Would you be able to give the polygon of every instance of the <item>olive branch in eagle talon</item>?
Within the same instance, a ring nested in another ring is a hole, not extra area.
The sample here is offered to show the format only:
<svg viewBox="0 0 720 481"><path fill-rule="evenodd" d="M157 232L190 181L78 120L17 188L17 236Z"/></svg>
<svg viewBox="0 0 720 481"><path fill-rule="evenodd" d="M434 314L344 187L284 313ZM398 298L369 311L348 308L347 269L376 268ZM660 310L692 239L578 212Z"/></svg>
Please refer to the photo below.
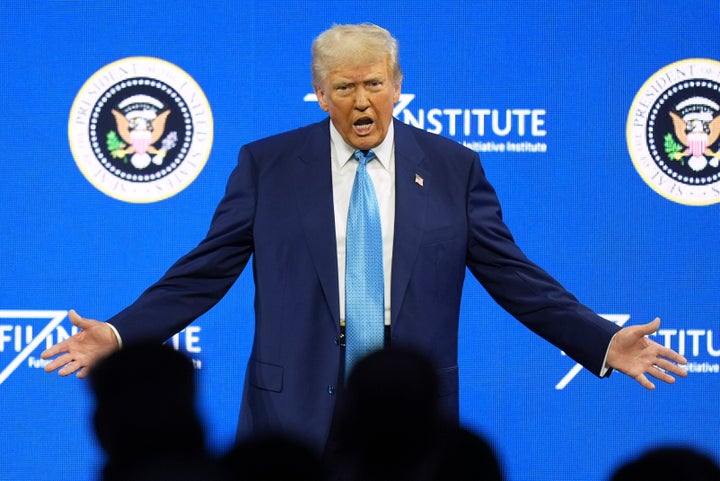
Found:
<svg viewBox="0 0 720 481"><path fill-rule="evenodd" d="M685 166L684 156L685 158L684 150L684 146L676 142L674 137L671 133L667 133L664 138L664 146L665 152L671 160L680 161L681 165Z"/></svg>
<svg viewBox="0 0 720 481"><path fill-rule="evenodd" d="M111 154L113 158L118 158L123 159L124 163L128 163L128 159L126 158L127 154L124 149L127 145L120 139L115 131L111 130L106 137L106 145Z"/></svg>

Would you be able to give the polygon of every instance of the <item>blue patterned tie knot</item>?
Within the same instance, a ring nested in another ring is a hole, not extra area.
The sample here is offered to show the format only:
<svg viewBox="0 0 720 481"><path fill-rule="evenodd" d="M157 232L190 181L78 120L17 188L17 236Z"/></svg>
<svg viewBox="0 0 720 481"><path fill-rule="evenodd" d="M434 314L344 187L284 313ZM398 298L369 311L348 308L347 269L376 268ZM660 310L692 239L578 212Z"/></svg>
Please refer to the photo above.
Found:
<svg viewBox="0 0 720 481"><path fill-rule="evenodd" d="M371 150L361 150L357 149L353 154L353 155L358 162L363 165L367 165L367 163L376 158L375 153Z"/></svg>
<svg viewBox="0 0 720 481"><path fill-rule="evenodd" d="M382 242L382 233L379 209L374 187L366 168L368 162L375 158L375 154L371 151L356 150L353 155L359 161L353 186L348 214L346 246L346 279L345 288L346 310L346 376L357 361L368 354L383 347L384 337L384 288Z"/></svg>

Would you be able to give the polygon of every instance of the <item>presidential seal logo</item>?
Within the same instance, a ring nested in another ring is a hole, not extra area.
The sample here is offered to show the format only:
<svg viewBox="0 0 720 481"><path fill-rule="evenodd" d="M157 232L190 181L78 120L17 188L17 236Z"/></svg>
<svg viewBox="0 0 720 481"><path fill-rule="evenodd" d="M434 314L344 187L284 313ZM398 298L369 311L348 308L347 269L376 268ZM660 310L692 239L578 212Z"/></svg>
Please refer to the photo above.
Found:
<svg viewBox="0 0 720 481"><path fill-rule="evenodd" d="M71 151L78 167L88 181L100 191L113 198L132 203L148 203L163 200L175 195L191 184L202 170L209 156L213 138L213 118L207 99L198 84L182 69L164 60L148 57L129 57L106 65L88 79L78 93L70 111L68 132Z"/></svg>
<svg viewBox="0 0 720 481"><path fill-rule="evenodd" d="M629 153L636 169L644 181L659 194L672 201L687 205L703 206L720 202L720 62L707 59L687 59L669 65L661 69L648 79L638 92L629 111L626 131Z"/></svg>

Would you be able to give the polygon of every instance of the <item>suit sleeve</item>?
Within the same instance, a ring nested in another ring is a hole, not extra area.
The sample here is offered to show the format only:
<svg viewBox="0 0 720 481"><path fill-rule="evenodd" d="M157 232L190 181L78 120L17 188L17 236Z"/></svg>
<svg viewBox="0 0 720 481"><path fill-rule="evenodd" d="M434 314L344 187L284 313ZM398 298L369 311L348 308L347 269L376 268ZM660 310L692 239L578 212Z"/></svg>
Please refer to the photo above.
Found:
<svg viewBox="0 0 720 481"><path fill-rule="evenodd" d="M199 245L172 265L162 278L150 287L131 305L107 321L116 327L124 343L131 343L143 340L163 341L181 330L216 304L227 292L246 266L253 251L253 227L256 198L256 177L252 157L247 148L242 148L238 163L228 181L224 197L216 209L207 235Z"/></svg>
<svg viewBox="0 0 720 481"><path fill-rule="evenodd" d="M467 264L470 271L499 305L534 332L564 351L572 358L597 375L601 373L606 352L612 337L620 328L613 323L599 316L582 304L550 275L527 258L517 245L503 220L500 206L495 191L486 178L476 153L469 174L467 212L469 230Z"/></svg>

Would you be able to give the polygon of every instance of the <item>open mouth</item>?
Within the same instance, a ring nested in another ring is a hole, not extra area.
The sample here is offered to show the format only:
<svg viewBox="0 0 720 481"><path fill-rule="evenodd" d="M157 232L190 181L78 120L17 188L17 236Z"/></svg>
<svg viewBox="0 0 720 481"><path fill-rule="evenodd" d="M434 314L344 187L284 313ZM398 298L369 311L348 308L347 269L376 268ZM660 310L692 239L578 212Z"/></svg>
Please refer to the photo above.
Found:
<svg viewBox="0 0 720 481"><path fill-rule="evenodd" d="M374 123L373 119L366 117L357 120L353 125L357 133L361 135L369 133Z"/></svg>

